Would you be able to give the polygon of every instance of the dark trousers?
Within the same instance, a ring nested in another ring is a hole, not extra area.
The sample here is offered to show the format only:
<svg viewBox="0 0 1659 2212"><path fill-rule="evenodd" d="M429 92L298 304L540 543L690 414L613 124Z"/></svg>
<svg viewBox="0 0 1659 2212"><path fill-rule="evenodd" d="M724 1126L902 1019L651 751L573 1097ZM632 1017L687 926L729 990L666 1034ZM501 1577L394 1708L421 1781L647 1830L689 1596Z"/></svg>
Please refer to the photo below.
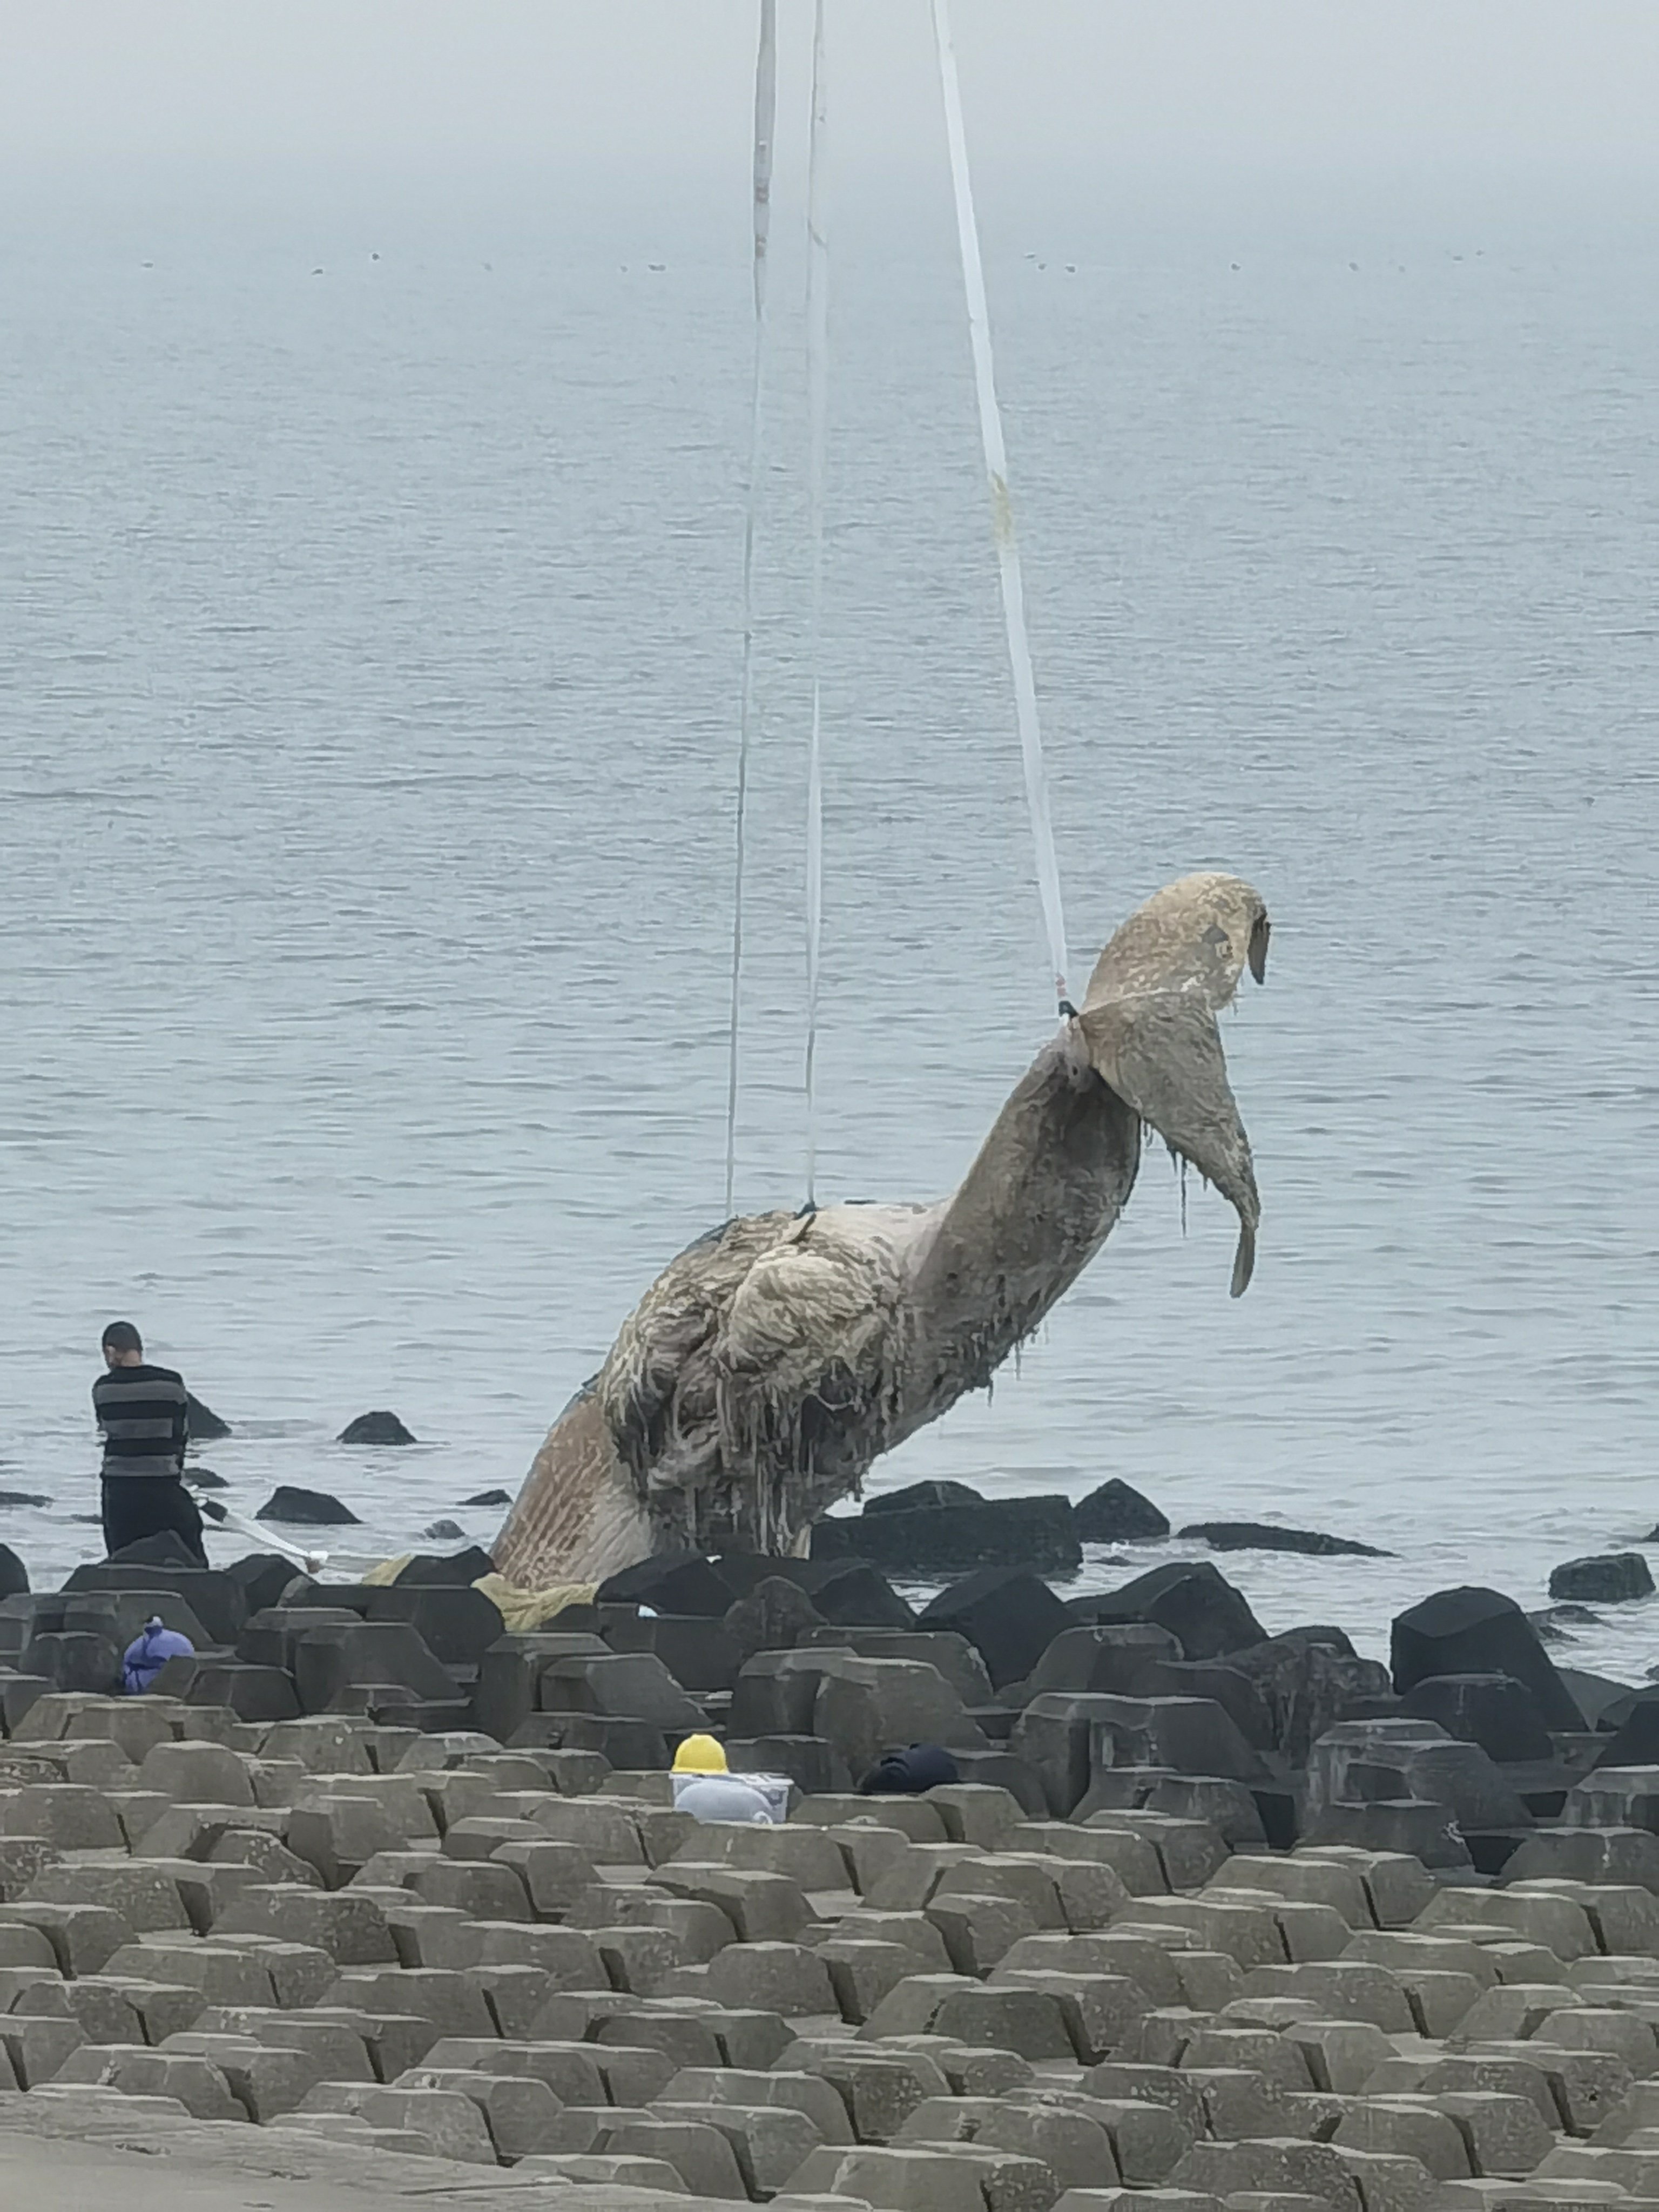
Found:
<svg viewBox="0 0 1659 2212"><path fill-rule="evenodd" d="M128 1546L167 1529L176 1533L203 1565L206 1565L202 1520L195 1499L176 1475L161 1476L134 1475L104 1476L101 1487L101 1514L106 1554L112 1555Z"/></svg>

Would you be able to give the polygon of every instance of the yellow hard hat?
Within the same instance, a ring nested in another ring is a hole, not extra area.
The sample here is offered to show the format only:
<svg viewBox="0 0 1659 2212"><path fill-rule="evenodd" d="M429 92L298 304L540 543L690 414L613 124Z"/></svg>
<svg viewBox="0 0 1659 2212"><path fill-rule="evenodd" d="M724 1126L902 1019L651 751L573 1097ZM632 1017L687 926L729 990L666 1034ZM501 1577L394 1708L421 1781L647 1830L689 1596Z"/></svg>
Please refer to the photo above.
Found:
<svg viewBox="0 0 1659 2212"><path fill-rule="evenodd" d="M727 1771L726 1755L721 1744L711 1735L701 1733L689 1735L681 1741L675 1753L672 1771L677 1773L723 1774Z"/></svg>

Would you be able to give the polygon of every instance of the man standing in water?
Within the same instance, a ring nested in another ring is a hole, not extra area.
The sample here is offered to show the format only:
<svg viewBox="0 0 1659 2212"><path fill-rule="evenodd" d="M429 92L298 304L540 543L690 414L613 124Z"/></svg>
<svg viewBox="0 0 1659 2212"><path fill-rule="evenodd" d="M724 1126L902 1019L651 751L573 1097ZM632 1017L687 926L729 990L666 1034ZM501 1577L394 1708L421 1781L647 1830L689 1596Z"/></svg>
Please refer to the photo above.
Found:
<svg viewBox="0 0 1659 2212"><path fill-rule="evenodd" d="M203 1565L206 1565L200 1513L180 1477L188 1431L188 1395L178 1372L144 1363L141 1334L130 1322L110 1322L103 1333L102 1349L107 1371L94 1382L93 1398L96 1420L104 1441L101 1493L102 1519L106 1550L109 1554L165 1529L173 1530Z"/></svg>

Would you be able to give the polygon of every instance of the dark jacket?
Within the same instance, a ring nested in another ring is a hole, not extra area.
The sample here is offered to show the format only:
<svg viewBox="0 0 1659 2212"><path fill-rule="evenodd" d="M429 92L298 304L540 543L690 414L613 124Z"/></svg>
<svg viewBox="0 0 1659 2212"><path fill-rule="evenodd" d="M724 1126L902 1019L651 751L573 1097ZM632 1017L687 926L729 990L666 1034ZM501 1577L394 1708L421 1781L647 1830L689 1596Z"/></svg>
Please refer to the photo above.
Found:
<svg viewBox="0 0 1659 2212"><path fill-rule="evenodd" d="M921 1794L931 1788L959 1781L959 1767L946 1749L933 1744L915 1744L903 1749L890 1751L859 1785L861 1794Z"/></svg>
<svg viewBox="0 0 1659 2212"><path fill-rule="evenodd" d="M181 1376L174 1371L147 1364L109 1370L97 1379L92 1391L96 1423L104 1439L103 1475L106 1478L125 1476L163 1477L179 1474L188 1434L188 1395Z"/></svg>

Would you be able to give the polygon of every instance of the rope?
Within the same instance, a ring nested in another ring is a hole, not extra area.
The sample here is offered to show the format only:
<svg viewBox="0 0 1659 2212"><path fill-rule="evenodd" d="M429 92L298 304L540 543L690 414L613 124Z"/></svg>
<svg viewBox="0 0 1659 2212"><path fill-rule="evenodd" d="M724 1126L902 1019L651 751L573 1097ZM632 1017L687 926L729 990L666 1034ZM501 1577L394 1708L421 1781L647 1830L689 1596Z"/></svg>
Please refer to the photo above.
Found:
<svg viewBox="0 0 1659 2212"><path fill-rule="evenodd" d="M1022 574L1009 491L1004 434L995 386L990 329L956 60L950 25L949 0L931 0L947 133L983 451L989 486L1007 639L1040 893L1057 999L1063 1012L1067 1011L1066 937L1032 666L1024 614Z"/></svg>
<svg viewBox="0 0 1659 2212"><path fill-rule="evenodd" d="M809 515L811 542L810 655L811 682L805 848L806 1031L805 1065L806 1136L805 1204L815 1206L817 1125L816 1068L823 908L823 823L821 721L821 658L824 495L827 428L829 258L823 202L827 147L824 0L816 0L812 53L807 210L808 252L806 288L809 425Z"/></svg>
<svg viewBox="0 0 1659 2212"><path fill-rule="evenodd" d="M724 1210L730 1218L734 1205L747 798L754 710L754 561L763 445L763 407L767 258L776 97L775 0L761 0L756 75L752 221L754 335L750 435L742 569L743 635L738 758L735 811L734 885L731 964Z"/></svg>

